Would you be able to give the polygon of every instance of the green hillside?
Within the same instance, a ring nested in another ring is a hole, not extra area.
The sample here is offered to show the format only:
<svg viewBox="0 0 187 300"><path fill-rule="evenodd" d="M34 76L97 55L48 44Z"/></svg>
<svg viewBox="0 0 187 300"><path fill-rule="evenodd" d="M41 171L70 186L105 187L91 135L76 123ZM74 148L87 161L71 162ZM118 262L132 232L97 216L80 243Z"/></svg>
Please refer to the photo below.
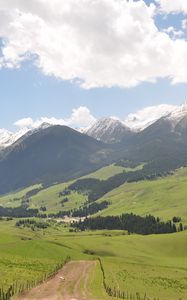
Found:
<svg viewBox="0 0 187 300"><path fill-rule="evenodd" d="M110 192L103 197L100 201L105 199L111 203L108 208L101 212L101 215L118 215L123 212L133 212L142 215L150 214L161 217L166 220L170 219L174 216L178 216L182 217L182 221L187 224L187 168L182 168L174 173L174 175L169 176L159 179L151 181L147 181L147 180L134 183L126 183Z"/></svg>
<svg viewBox="0 0 187 300"><path fill-rule="evenodd" d="M152 300L159 298L159 300L185 300L187 296L187 231L174 234L152 235L147 236L135 235L129 235L125 232L115 231L71 232L69 225L60 223L55 220L51 221L43 220L51 224L45 229L31 228L16 228L16 219L11 221L0 220L0 287L3 286L5 290L14 282L21 284L33 281L38 281L46 274L54 270L54 266L63 261L68 254L74 260L101 259L105 272L107 285L133 295L137 292L142 296L142 300L145 294ZM159 216L166 220L170 219L174 216L181 216L183 224L187 224L187 167L178 170L172 175L154 180L148 180L125 184L113 190L97 201L101 203L104 199L110 202L109 207L98 214L103 215L116 215L127 212L132 212L142 215L151 214L155 216ZM62 204L64 197L59 194L73 182L67 182L44 188L39 184L14 193L0 197L0 204L6 206L20 206L26 194L31 191L35 193L29 197L29 207L36 208L43 206L47 207L47 213L78 208L87 200L87 196L73 191L67 195L68 201ZM94 299L108 300L113 298L108 297L102 285L102 273L98 262L97 266L90 280L91 292ZM112 175L120 173L121 169L112 165L101 169L87 176L87 178L106 179Z"/></svg>
<svg viewBox="0 0 187 300"><path fill-rule="evenodd" d="M26 194L28 192L41 187L42 185L40 184L36 184L38 185L35 185L28 187L27 188L16 191L15 192L6 194L7 195L0 196L0 206L12 207L16 207L20 205L21 204L21 200Z"/></svg>
<svg viewBox="0 0 187 300"><path fill-rule="evenodd" d="M107 208L99 212L100 215L119 215L122 213L131 212L142 215L151 214L162 218L166 220L170 219L174 216L182 217L182 222L187 224L187 176L187 168L181 168L172 175L154 180L147 180L130 183L126 183L106 194L101 199L97 200L97 203L107 200L110 204ZM87 200L87 196L73 191L67 196L68 201L62 204L61 202L64 197L60 197L59 193L69 186L71 182L58 184L42 189L37 193L29 198L29 208L38 208L45 206L49 213L55 213L61 210L66 211L73 209L77 209L83 205ZM0 197L0 205L7 207L17 207L21 205L22 198L30 191L41 187L41 185L36 185L26 189ZM114 175L127 170L121 167L110 165L86 176L83 178L94 178L103 180Z"/></svg>
<svg viewBox="0 0 187 300"><path fill-rule="evenodd" d="M45 206L47 210L47 212L51 213L60 211L61 210L68 210L77 208L81 205L86 201L86 196L73 192L72 191L70 195L68 195L68 202L64 203L62 207L61 200L64 198L59 196L59 193L63 191L71 182L66 182L68 183L63 183L54 185L47 188L44 188L40 190L37 194L30 197L29 198L29 207L32 208L40 208L41 206ZM1 196L0 199L0 205L7 207L16 207L20 206L22 201L23 197L25 197L27 192L28 192L41 187L41 185L35 185L28 188L19 191L14 193L8 194L5 196Z"/></svg>
<svg viewBox="0 0 187 300"><path fill-rule="evenodd" d="M45 206L48 212L57 212L60 210L67 210L74 209L79 207L86 201L87 197L84 195L79 194L72 191L68 197L69 201L62 206L60 202L63 199L59 197L59 193L61 192L71 184L71 182L62 183L53 185L47 188L41 189L36 195L29 197L30 201L29 203L29 207L34 208L40 208L41 206ZM26 193L35 189L43 187L38 184L16 192L1 196L0 197L0 205L8 207L17 207L21 205L22 198L26 195ZM112 176L120 173L131 170L136 170L137 168L131 169L133 168L127 168L116 166L113 164L102 168L81 178L94 178L102 180L105 180ZM141 168L141 165L138 167Z"/></svg>
<svg viewBox="0 0 187 300"><path fill-rule="evenodd" d="M122 172L135 171L142 168L143 166L142 164L134 168L127 168L123 167L114 164L101 168L94 172L80 178L93 178L103 180L105 180L113 176Z"/></svg>

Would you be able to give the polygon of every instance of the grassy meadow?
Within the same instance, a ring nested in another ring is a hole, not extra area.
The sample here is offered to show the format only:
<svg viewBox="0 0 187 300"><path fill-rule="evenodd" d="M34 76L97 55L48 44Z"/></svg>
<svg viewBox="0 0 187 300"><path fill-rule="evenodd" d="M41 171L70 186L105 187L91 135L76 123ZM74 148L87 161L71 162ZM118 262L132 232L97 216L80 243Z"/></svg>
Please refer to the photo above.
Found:
<svg viewBox="0 0 187 300"><path fill-rule="evenodd" d="M39 280L46 274L54 270L54 266L62 262L68 255L73 260L87 260L100 258L105 271L107 285L133 295L137 292L141 294L143 300L145 294L152 300L159 298L159 300L187 300L187 231L174 234L152 235L147 236L129 235L125 232L117 231L69 232L69 225L51 221L49 227L45 229L19 228L15 226L16 220L0 220L0 284L5 290L14 282L21 284L27 281ZM107 200L111 203L108 208L100 212L101 215L117 215L127 212L133 212L141 215L152 214L167 220L175 216L181 216L183 224L187 224L187 168L183 168L176 171L174 175L161 178L156 180L125 184L115 189L97 201ZM87 199L85 195L74 192L68 195L69 201L62 206L60 202L59 192L63 191L71 182L57 184L44 189L30 197L29 207L36 208L46 206L48 212L56 212L80 207ZM113 299L105 293L102 281L102 273L98 262L90 277L89 281L91 293L96 298L106 300ZM23 197L29 191L41 187L41 185L36 185L14 193L0 197L0 205L15 207L20 205ZM93 178L104 179L121 172L123 168L112 165L101 169L87 176Z"/></svg>
<svg viewBox="0 0 187 300"><path fill-rule="evenodd" d="M63 199L59 197L59 193L69 186L73 181L63 183L55 184L47 188L44 188L35 195L29 197L29 208L39 208L44 205L47 209L47 212L51 213L55 213L61 210L65 211L78 208L87 200L87 196L72 191L68 197L69 201L62 206L60 202ZM138 166L135 168L126 168L118 166L113 164L102 168L79 179L86 178L93 178L102 180L106 180L110 177L122 172L135 171L142 168L143 165ZM26 193L35 189L43 187L39 184L32 186L28 187L19 191L0 196L0 206L13 207L17 207L21 205L22 198L26 195Z"/></svg>
<svg viewBox="0 0 187 300"><path fill-rule="evenodd" d="M46 229L33 231L27 228L15 228L15 220L9 221L4 221L0 220L0 285L6 288L15 281L22 282L42 277L46 273L53 269L54 265L64 260L66 256L70 255L72 260L83 260L100 258L104 267L106 276L106 281L108 285L133 294L138 291L142 296L146 293L151 300L157 297L161 300L187 300L187 231L174 234L145 236L131 235L118 231L102 231L73 233L69 232L67 225L60 225L55 223ZM93 296L104 299L109 299L102 286L102 274L98 263L90 279L90 286Z"/></svg>
<svg viewBox="0 0 187 300"><path fill-rule="evenodd" d="M108 200L110 203L109 207L98 214L103 215L118 215L124 212L132 212L136 214L144 215L151 214L160 217L165 220L169 220L174 216L178 216L182 217L182 222L187 225L187 168L183 168L178 170L172 175L154 180L150 181L146 180L133 183L126 183L106 194L99 201Z"/></svg>

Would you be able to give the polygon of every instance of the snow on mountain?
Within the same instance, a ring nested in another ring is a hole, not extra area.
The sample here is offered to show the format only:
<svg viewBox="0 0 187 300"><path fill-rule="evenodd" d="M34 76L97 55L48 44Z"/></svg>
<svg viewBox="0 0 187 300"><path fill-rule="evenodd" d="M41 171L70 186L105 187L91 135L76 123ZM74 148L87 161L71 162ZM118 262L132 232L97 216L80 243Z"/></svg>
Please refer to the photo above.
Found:
<svg viewBox="0 0 187 300"><path fill-rule="evenodd" d="M143 130L151 125L161 118L168 120L172 123L172 128L175 128L179 123L183 121L183 124L180 124L180 126L187 127L187 103L180 106L175 105L161 104L163 105L153 106L147 107L134 113L129 114L123 122L117 119L111 117L109 118L104 118L100 119L90 126L86 128L81 128L77 129L77 130L90 136L98 140L108 143L113 143L121 141L122 139L131 135L135 132L143 131ZM43 123L39 123L37 127L33 128L23 128L15 133L9 131L5 129L0 129L0 149L5 148L11 145L19 139L25 136L54 125L55 124Z"/></svg>
<svg viewBox="0 0 187 300"><path fill-rule="evenodd" d="M144 130L146 128L155 122L159 119L179 109L179 106L174 105L162 104L160 105L147 107L134 113L129 114L123 123L127 126L132 130L136 132Z"/></svg>
<svg viewBox="0 0 187 300"><path fill-rule="evenodd" d="M42 123L41 125L36 128L32 129L25 127L26 128L22 128L18 131L14 133L14 132L9 131L5 129L0 129L0 149L6 148L7 147L13 144L22 137L30 135L35 132L39 132L38 131L46 128L53 125L51 125L47 123Z"/></svg>
<svg viewBox="0 0 187 300"><path fill-rule="evenodd" d="M127 135L131 134L131 130L120 121L116 119L112 118L102 118L97 121L94 124L84 131L86 134L98 140L109 143L119 142L121 139Z"/></svg>
<svg viewBox="0 0 187 300"><path fill-rule="evenodd" d="M13 136L13 133L5 129L0 129L0 148L3 147L5 147L10 144Z"/></svg>
<svg viewBox="0 0 187 300"><path fill-rule="evenodd" d="M184 104L180 106L175 110L173 111L165 117L165 119L170 121L172 125L173 128L175 128L180 122L185 120L186 122L187 120L187 103Z"/></svg>
<svg viewBox="0 0 187 300"><path fill-rule="evenodd" d="M21 137L26 134L29 130L28 128L23 128L18 131L19 132L14 133L9 131L5 129L0 129L0 148L5 148L9 146L19 139Z"/></svg>

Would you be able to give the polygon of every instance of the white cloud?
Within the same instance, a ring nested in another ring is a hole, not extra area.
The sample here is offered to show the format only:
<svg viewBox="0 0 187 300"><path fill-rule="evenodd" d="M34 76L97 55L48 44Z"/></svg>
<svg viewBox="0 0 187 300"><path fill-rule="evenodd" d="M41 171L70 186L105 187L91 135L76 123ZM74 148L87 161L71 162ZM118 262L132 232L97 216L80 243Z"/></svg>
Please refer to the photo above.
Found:
<svg viewBox="0 0 187 300"><path fill-rule="evenodd" d="M82 106L80 107L72 110L72 113L70 117L65 119L59 119L52 117L51 118L47 117L42 117L38 119L34 120L31 118L24 118L19 120L14 123L14 125L20 128L36 128L40 126L44 123L47 123L53 125L64 125L72 127L86 127L91 125L96 120L90 112L90 110L86 107Z"/></svg>
<svg viewBox="0 0 187 300"><path fill-rule="evenodd" d="M136 112L137 113L132 113L128 115L124 122L125 124L131 128L136 131L141 130L147 127L152 124L157 120L175 110L179 107L175 105L162 104L160 105L147 107Z"/></svg>
<svg viewBox="0 0 187 300"><path fill-rule="evenodd" d="M156 0L160 5L162 11L163 11L169 14L170 13L178 13L182 12L183 13L187 13L187 1L185 0Z"/></svg>
<svg viewBox="0 0 187 300"><path fill-rule="evenodd" d="M187 19L183 19L181 23L181 26L183 30L186 30L187 28Z"/></svg>
<svg viewBox="0 0 187 300"><path fill-rule="evenodd" d="M172 26L169 27L163 30L165 32L169 34L172 34L170 35L174 38L179 38L183 36L184 34L185 33L181 30L177 30Z"/></svg>
<svg viewBox="0 0 187 300"><path fill-rule="evenodd" d="M18 68L23 60L32 59L45 75L51 75L64 80L74 80L84 88L120 86L125 87L131 87L145 81L153 82L158 78L171 78L173 83L182 82L187 82L187 42L183 40L172 39L168 33L159 31L154 22L154 16L156 9L154 4L147 6L143 0L134 1L120 0L70 0L66 1L56 0L34 0L30 1L20 0L0 0L0 35L4 40L0 62L0 67ZM184 0L173 0L168 1L160 0L164 9L165 2L187 2Z"/></svg>
<svg viewBox="0 0 187 300"><path fill-rule="evenodd" d="M86 107L85 107L82 106L77 109L73 109L71 117L68 119L66 121L67 124L73 126L71 125L78 127L85 127L90 125L95 122L96 119L91 115L90 110Z"/></svg>
<svg viewBox="0 0 187 300"><path fill-rule="evenodd" d="M14 123L14 125L20 128L28 127L32 127L34 123L32 119L33 118L28 117L30 118L24 118L19 120Z"/></svg>

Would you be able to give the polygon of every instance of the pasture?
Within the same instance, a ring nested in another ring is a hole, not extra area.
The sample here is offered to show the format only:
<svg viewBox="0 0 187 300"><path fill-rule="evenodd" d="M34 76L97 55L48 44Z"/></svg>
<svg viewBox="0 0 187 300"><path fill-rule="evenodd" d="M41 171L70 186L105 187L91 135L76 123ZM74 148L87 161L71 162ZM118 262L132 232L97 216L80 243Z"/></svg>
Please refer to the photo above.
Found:
<svg viewBox="0 0 187 300"><path fill-rule="evenodd" d="M11 284L16 281L20 283L27 281L39 280L45 274L53 270L55 265L63 261L67 256L71 256L71 260L96 260L99 256L104 267L106 276L106 283L111 287L133 294L137 292L142 296L146 294L152 300L159 298L161 300L185 300L187 296L187 231L175 234L146 236L134 235L127 235L126 232L118 231L73 232L69 232L69 228L64 224L53 224L45 230L38 230L34 231L28 228L16 228L14 219L11 221L0 221L0 286L4 286L5 290ZM102 283L102 275L98 262L95 269L89 280L91 280L90 287L92 295L99 299L111 299L105 292Z"/></svg>

